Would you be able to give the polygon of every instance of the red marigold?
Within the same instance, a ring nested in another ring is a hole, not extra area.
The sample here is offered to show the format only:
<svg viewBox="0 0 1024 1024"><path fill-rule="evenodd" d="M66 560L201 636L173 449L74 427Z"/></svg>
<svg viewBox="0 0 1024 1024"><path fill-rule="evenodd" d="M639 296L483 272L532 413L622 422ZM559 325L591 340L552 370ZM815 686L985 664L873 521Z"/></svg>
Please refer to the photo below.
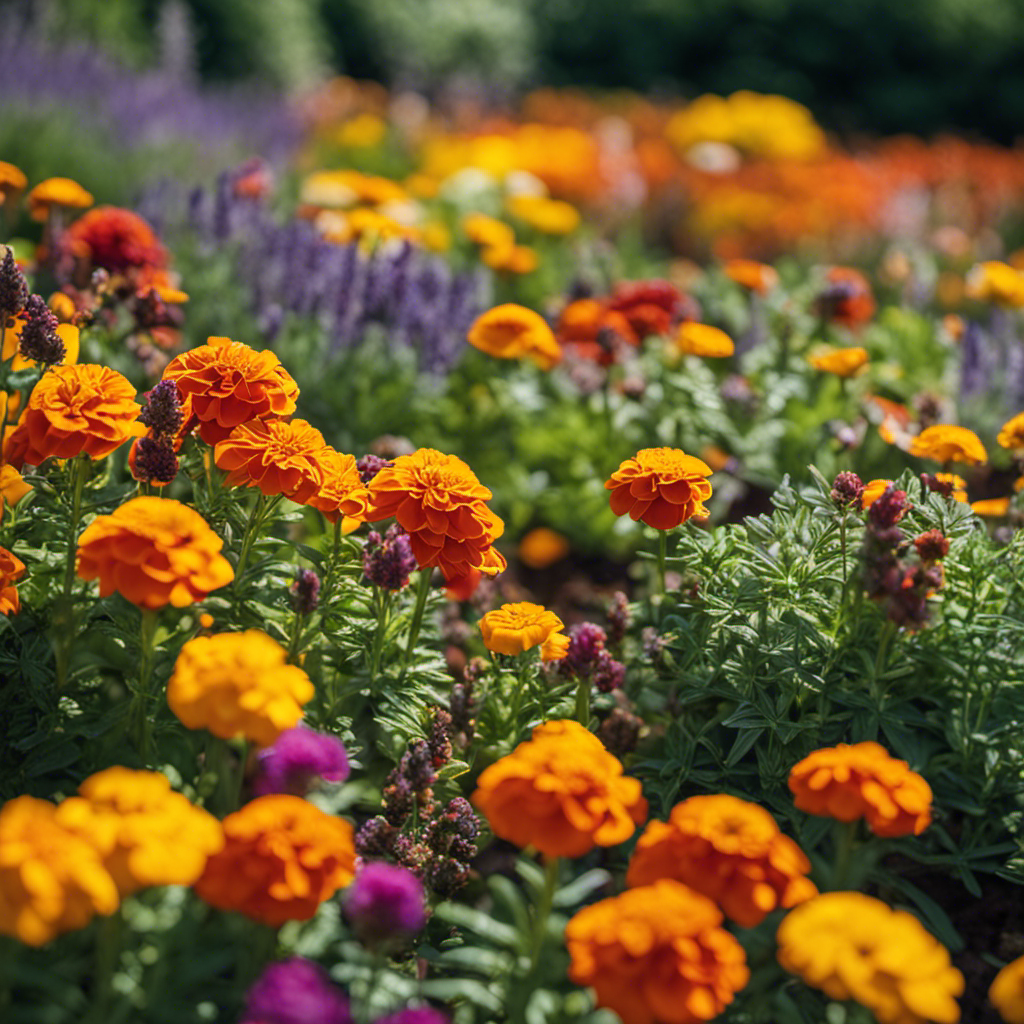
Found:
<svg viewBox="0 0 1024 1024"><path fill-rule="evenodd" d="M6 548L0 547L0 614L7 616L18 613L20 609L20 599L17 589L14 584L23 576L26 570L24 563Z"/></svg>
<svg viewBox="0 0 1024 1024"><path fill-rule="evenodd" d="M868 281L860 271L846 267L832 267L827 271L825 287L818 296L816 306L819 315L825 319L853 328L860 327L872 318L875 311L875 301Z"/></svg>
<svg viewBox="0 0 1024 1024"><path fill-rule="evenodd" d="M113 272L122 272L141 267L165 267L168 262L168 255L151 226L139 215L129 210L112 206L100 206L88 212L71 224L61 240L71 247L72 252L85 258L95 267L101 267Z"/></svg>
<svg viewBox="0 0 1024 1024"><path fill-rule="evenodd" d="M641 521L659 530L673 529L694 516L707 517L709 513L703 503L712 495L711 485L706 479L713 471L702 461L675 448L650 448L640 450L635 457L625 460L605 484L605 488L611 491L610 500L612 511L619 516L627 514L635 521Z"/></svg>
<svg viewBox="0 0 1024 1024"><path fill-rule="evenodd" d="M681 319L696 319L698 314L696 303L668 281L658 280L621 282L608 299L607 306L610 311L621 314L627 321L636 337L641 340L649 335L669 333L671 327Z"/></svg>

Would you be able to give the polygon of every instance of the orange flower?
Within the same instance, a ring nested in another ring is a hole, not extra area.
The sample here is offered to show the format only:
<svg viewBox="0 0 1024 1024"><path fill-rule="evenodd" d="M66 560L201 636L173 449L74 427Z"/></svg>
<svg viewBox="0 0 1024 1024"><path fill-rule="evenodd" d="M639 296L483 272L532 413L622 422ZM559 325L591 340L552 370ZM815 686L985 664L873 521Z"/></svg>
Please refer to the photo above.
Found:
<svg viewBox="0 0 1024 1024"><path fill-rule="evenodd" d="M270 746L282 732L297 725L303 714L302 707L315 695L314 686L301 668L287 663L287 652L274 640L259 630L251 629L241 633L228 633L196 637L183 645L167 687L167 701L172 712L190 729L205 729L224 740L240 736L264 746Z"/></svg>
<svg viewBox="0 0 1024 1024"><path fill-rule="evenodd" d="M635 521L642 521L656 530L672 530L694 516L705 517L709 514L703 502L710 498L712 491L707 478L712 470L702 461L675 448L649 448L640 450L635 457L625 460L605 484L605 488L611 491L610 502L612 511L619 516L627 514Z"/></svg>
<svg viewBox="0 0 1024 1024"><path fill-rule="evenodd" d="M1019 308L1024 306L1024 275L1018 269L1000 261L985 261L972 268L966 279L966 295L970 298L1011 308Z"/></svg>
<svg viewBox="0 0 1024 1024"><path fill-rule="evenodd" d="M0 810L0 933L13 936L31 946L41 946L62 933L85 927L94 915L111 915L119 905L118 889L102 862L100 853L92 844L65 828L58 819L57 808L48 802L28 796L21 796L7 802Z"/></svg>
<svg viewBox="0 0 1024 1024"><path fill-rule="evenodd" d="M184 352L169 363L164 372L164 378L176 381L184 397L191 397L193 411L199 421L199 433L209 445L226 439L234 428L251 420L284 417L294 413L299 389L274 353L268 350L259 351L225 337L210 337L206 345Z"/></svg>
<svg viewBox="0 0 1024 1024"><path fill-rule="evenodd" d="M83 453L95 460L104 458L130 438L145 435L145 427L136 421L140 411L134 387L122 374L103 366L84 364L73 366L57 366L45 373L33 389L21 421L6 443L5 459L18 470L26 463L37 466L50 457L68 459Z"/></svg>
<svg viewBox="0 0 1024 1024"><path fill-rule="evenodd" d="M477 318L469 329L467 339L471 345L497 358L508 359L529 358L545 369L550 369L561 360L561 349L546 321L537 313L522 306L509 303L493 308Z"/></svg>
<svg viewBox="0 0 1024 1024"><path fill-rule="evenodd" d="M973 431L957 425L935 425L927 428L914 438L909 448L909 454L919 457L932 459L939 462L955 461L970 464L981 464L987 462L988 456L985 447Z"/></svg>
<svg viewBox="0 0 1024 1024"><path fill-rule="evenodd" d="M64 827L91 842L101 851L105 867L113 878L122 898L146 887L162 885L192 885L202 873L208 857L223 848L224 840L220 823L209 813L192 805L186 797L171 790L169 779L159 773L116 766L92 775L81 784L78 796L67 799L59 805L56 818Z"/></svg>
<svg viewBox="0 0 1024 1024"><path fill-rule="evenodd" d="M490 651L512 656L523 653L541 644L543 660L558 660L565 655L569 638L556 636L564 627L562 620L552 612L539 605L527 602L505 604L483 615L479 624L485 647Z"/></svg>
<svg viewBox="0 0 1024 1024"><path fill-rule="evenodd" d="M964 977L951 965L949 954L911 913L892 909L877 899L855 892L830 892L807 901L787 915L777 932L779 964L834 1000L855 1000L870 1010L879 1024L955 1024L961 1018L956 999L964 990Z"/></svg>
<svg viewBox="0 0 1024 1024"><path fill-rule="evenodd" d="M116 591L133 603L143 608L158 609L169 603L178 608L206 598L208 593L229 583L235 578L231 566L220 553L223 542L197 513L176 500L147 496L133 499L122 505L111 514L98 516L83 532L79 540L77 572L80 578L87 580L99 579L99 596L106 597Z"/></svg>
<svg viewBox="0 0 1024 1024"><path fill-rule="evenodd" d="M1008 513L1010 505L1010 497L1002 497L998 498L983 499L971 503L971 507L975 514L984 517L1000 518L1004 516Z"/></svg>
<svg viewBox="0 0 1024 1024"><path fill-rule="evenodd" d="M322 487L309 499L308 504L321 511L329 522L334 524L339 516L343 517L343 529L348 533L366 520L371 492L362 482L357 466L357 461L353 455L340 453L328 447L319 460L323 475Z"/></svg>
<svg viewBox="0 0 1024 1024"><path fill-rule="evenodd" d="M473 213L464 218L462 225L464 231L471 242L483 248L495 250L511 250L515 243L515 235L513 229L504 222L480 213Z"/></svg>
<svg viewBox="0 0 1024 1024"><path fill-rule="evenodd" d="M1024 411L1013 417L1002 426L997 438L997 443L1001 446L1008 449L1019 449L1024 448Z"/></svg>
<svg viewBox="0 0 1024 1024"><path fill-rule="evenodd" d="M2 516L5 504L15 505L26 494L33 489L30 484L25 483L20 473L11 465L4 463L0 465L0 516ZM0 414L2 414L2 407L0 407Z"/></svg>
<svg viewBox="0 0 1024 1024"><path fill-rule="evenodd" d="M27 196L31 217L38 221L46 221L53 207L86 208L94 203L94 197L78 183L66 177L53 177L44 180L31 189Z"/></svg>
<svg viewBox="0 0 1024 1024"><path fill-rule="evenodd" d="M492 546L504 530L504 524L484 503L492 497L492 492L480 483L468 465L460 459L432 449L420 449L410 455L399 456L391 466L381 469L369 484L371 504L366 517L368 521L377 521L394 516L409 535L412 550L420 568L439 567L447 580L466 575L475 568L491 576L506 569L506 561Z"/></svg>
<svg viewBox="0 0 1024 1024"><path fill-rule="evenodd" d="M676 881L664 880L601 901L578 912L567 922L566 939L571 960L569 976L576 984L593 986L598 1005L615 1011L624 1024L698 1024L718 1018L750 978L744 951L736 939L721 927L722 915L710 900Z"/></svg>
<svg viewBox="0 0 1024 1024"><path fill-rule="evenodd" d="M557 236L572 234L579 227L581 220L579 212L569 203L540 196L521 195L509 198L506 204L510 214L541 233Z"/></svg>
<svg viewBox="0 0 1024 1024"><path fill-rule="evenodd" d="M646 818L647 806L638 780L623 776L622 764L606 750L599 739L575 721L558 720L535 727L531 739L518 745L513 751L484 770L472 799L486 816L495 834L523 848L531 845L544 855L578 857L597 846L612 846L626 841Z"/></svg>
<svg viewBox="0 0 1024 1024"><path fill-rule="evenodd" d="M326 814L308 801L291 795L269 795L256 798L222 821L226 844L223 850L210 858L194 889L198 896L216 908L238 912L274 928L292 920L307 920L313 916L320 904L352 880L356 866L352 827L346 821Z"/></svg>
<svg viewBox="0 0 1024 1024"><path fill-rule="evenodd" d="M519 544L517 551L520 561L531 569L542 570L562 560L568 555L570 548L569 541L561 534L547 527L538 527L525 534Z"/></svg>
<svg viewBox="0 0 1024 1024"><path fill-rule="evenodd" d="M323 467L321 461L327 447L321 433L304 420L257 420L235 427L227 439L217 443L214 450L215 464L228 472L226 483L230 486L257 487L266 496L282 494L299 504L307 503L323 486Z"/></svg>
<svg viewBox="0 0 1024 1024"><path fill-rule="evenodd" d="M771 813L755 804L724 794L692 797L673 807L668 823L650 822L634 850L626 880L629 886L644 886L668 877L683 883L716 902L726 915L744 927L754 927L778 907L790 908L817 894L817 889L806 876L811 864L795 842L781 833Z"/></svg>
<svg viewBox="0 0 1024 1024"><path fill-rule="evenodd" d="M607 301L608 309L624 317L637 343L648 336L669 333L674 323L681 319L695 319L697 312L696 304L667 280L620 281Z"/></svg>
<svg viewBox="0 0 1024 1024"><path fill-rule="evenodd" d="M89 211L69 226L62 239L75 255L85 259L94 267L101 267L113 272L122 272L143 267L164 267L168 262L168 255L151 226L139 215L129 210L112 206L101 206Z"/></svg>
<svg viewBox="0 0 1024 1024"><path fill-rule="evenodd" d="M7 616L18 613L20 609L20 599L17 589L14 584L25 574L26 568L23 562L10 551L0 546L0 614Z"/></svg>
<svg viewBox="0 0 1024 1024"><path fill-rule="evenodd" d="M726 261L723 268L724 272L732 281L753 292L760 294L765 294L777 286L779 278L777 273L773 267L753 260L737 258Z"/></svg>
<svg viewBox="0 0 1024 1024"><path fill-rule="evenodd" d="M516 245L509 248L485 248L481 254L482 261L493 269L511 274L523 275L531 273L536 270L540 260L535 250L527 246Z"/></svg>
<svg viewBox="0 0 1024 1024"><path fill-rule="evenodd" d="M676 348L684 354L703 357L720 358L733 356L735 349L733 341L724 331L712 326L691 321L684 321L678 328L675 338Z"/></svg>
<svg viewBox="0 0 1024 1024"><path fill-rule="evenodd" d="M882 496L889 487L893 484L893 480L883 479L873 479L866 484L861 499L861 507L865 509L869 508L876 500Z"/></svg>
<svg viewBox="0 0 1024 1024"><path fill-rule="evenodd" d="M840 744L836 747L817 749L797 764L790 772L789 783L797 808L811 814L830 817L847 823L866 817L869 828L877 835L888 838L921 833L931 822L932 791L923 777L911 770L906 762L893 758L876 742L862 742L854 745Z"/></svg>
<svg viewBox="0 0 1024 1024"><path fill-rule="evenodd" d="M27 179L24 173L14 165L0 160L0 206L4 203L9 196L23 190L27 184Z"/></svg>
<svg viewBox="0 0 1024 1024"><path fill-rule="evenodd" d="M831 267L826 274L826 285L817 298L816 307L819 315L828 320L853 328L858 328L871 319L875 311L875 302L868 281L860 271L845 267Z"/></svg>
<svg viewBox="0 0 1024 1024"><path fill-rule="evenodd" d="M988 994L990 1002L994 1005L1005 1024L1024 1024L1024 955L1003 967L998 973L991 986Z"/></svg>
<svg viewBox="0 0 1024 1024"><path fill-rule="evenodd" d="M867 351L861 347L849 347L824 349L817 354L809 357L809 361L815 370L833 374L841 378L848 378L857 374L870 360Z"/></svg>
<svg viewBox="0 0 1024 1024"><path fill-rule="evenodd" d="M941 472L934 474L936 480L943 484L948 485L951 489L950 497L954 500L962 503L966 503L968 499L967 490L967 482L959 474Z"/></svg>

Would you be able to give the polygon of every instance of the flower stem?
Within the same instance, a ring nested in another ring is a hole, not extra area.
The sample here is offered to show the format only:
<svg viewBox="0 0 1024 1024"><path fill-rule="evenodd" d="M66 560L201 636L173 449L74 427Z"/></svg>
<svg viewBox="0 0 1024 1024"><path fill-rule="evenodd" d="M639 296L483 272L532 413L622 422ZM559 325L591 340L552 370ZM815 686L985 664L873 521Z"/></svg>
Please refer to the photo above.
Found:
<svg viewBox="0 0 1024 1024"><path fill-rule="evenodd" d="M235 571L235 589L239 588L251 550L260 526L267 500L261 492L257 497L249 517L238 560Z"/></svg>
<svg viewBox="0 0 1024 1024"><path fill-rule="evenodd" d="M658 569L659 591L663 598L667 594L666 575L667 545L667 532L659 529L658 534L659 541L658 554Z"/></svg>
<svg viewBox="0 0 1024 1024"><path fill-rule="evenodd" d="M403 680L407 671L411 657L417 642L430 589L432 570L424 567L420 572L416 602L399 680Z"/></svg>
<svg viewBox="0 0 1024 1024"><path fill-rule="evenodd" d="M834 835L835 855L831 883L831 890L836 891L844 889L849 883L849 875L853 851L856 844L859 821L847 822L836 822L835 824Z"/></svg>
<svg viewBox="0 0 1024 1024"><path fill-rule="evenodd" d="M547 859L545 865L544 887L538 904L533 915L533 928L531 954L530 975L534 973L539 965L547 930L547 924L553 905L554 896L558 881L560 862L556 855Z"/></svg>
<svg viewBox="0 0 1024 1024"><path fill-rule="evenodd" d="M577 683L576 696L576 719L580 724L589 729L590 723L590 709L592 682L589 672L581 673Z"/></svg>
<svg viewBox="0 0 1024 1024"><path fill-rule="evenodd" d="M81 515L82 498L85 480L85 455L78 455L69 462L72 499L68 526L66 562L62 593L56 604L54 619L54 648L58 691L64 690L68 677L71 655L76 633L75 611L72 593L75 577L78 531Z"/></svg>
<svg viewBox="0 0 1024 1024"><path fill-rule="evenodd" d="M378 675L383 647L383 643L389 620L392 592L377 587L374 600L378 610L378 620L373 643L370 664L370 681L372 686Z"/></svg>
<svg viewBox="0 0 1024 1024"><path fill-rule="evenodd" d="M99 1024L110 1020L110 1004L113 978L120 961L124 920L120 906L113 914L101 921L98 928L95 951L95 972L91 997L90 1013L86 1019L89 1024Z"/></svg>
<svg viewBox="0 0 1024 1024"><path fill-rule="evenodd" d="M143 762L148 764L149 756L150 721L149 706L149 685L152 673L155 650L154 642L158 618L158 614L156 610L143 608L141 612L140 635L140 654L137 686L134 693L130 717L133 740Z"/></svg>

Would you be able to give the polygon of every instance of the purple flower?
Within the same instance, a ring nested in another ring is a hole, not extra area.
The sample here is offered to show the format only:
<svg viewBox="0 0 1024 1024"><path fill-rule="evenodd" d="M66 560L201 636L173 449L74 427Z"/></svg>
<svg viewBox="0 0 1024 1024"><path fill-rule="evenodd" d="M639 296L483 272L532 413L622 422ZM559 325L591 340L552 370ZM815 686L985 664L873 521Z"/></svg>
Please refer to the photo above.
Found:
<svg viewBox="0 0 1024 1024"><path fill-rule="evenodd" d="M357 461L357 469L360 475L361 480L364 485L369 483L382 469L393 465L393 462L374 454L366 454Z"/></svg>
<svg viewBox="0 0 1024 1024"><path fill-rule="evenodd" d="M446 1015L430 1007L410 1007L379 1019L373 1024L449 1024L449 1020Z"/></svg>
<svg viewBox="0 0 1024 1024"><path fill-rule="evenodd" d="M162 438L143 437L139 439L135 448L133 474L138 481L146 483L168 484L175 479L179 467L178 458L170 442Z"/></svg>
<svg viewBox="0 0 1024 1024"><path fill-rule="evenodd" d="M312 569L300 568L297 572L295 580L290 588L290 596L293 609L299 614L305 615L310 614L318 607L321 582L316 572Z"/></svg>
<svg viewBox="0 0 1024 1024"><path fill-rule="evenodd" d="M19 352L25 359L48 365L63 363L65 356L65 344L57 334L58 320L40 295L29 295L21 315L25 321L20 337Z"/></svg>
<svg viewBox="0 0 1024 1024"><path fill-rule="evenodd" d="M6 247L3 258L0 262L0 331L4 327L9 317L18 313L25 307L29 294L26 281L22 272L15 260L11 249Z"/></svg>
<svg viewBox="0 0 1024 1024"><path fill-rule="evenodd" d="M139 420L150 429L155 437L174 438L184 423L184 415L182 409L182 395L176 382L172 380L162 380L153 389L146 393L147 404L139 416Z"/></svg>
<svg viewBox="0 0 1024 1024"><path fill-rule="evenodd" d="M364 547L363 556L364 573L369 581L385 590L398 591L408 584L410 576L417 566L416 560L412 552L409 537L401 527L394 523L388 530L383 538L375 531L370 532Z"/></svg>
<svg viewBox="0 0 1024 1024"><path fill-rule="evenodd" d="M332 984L326 972L318 965L310 961L298 957L270 964L249 990L241 1024L353 1024L348 1000L343 992Z"/></svg>
<svg viewBox="0 0 1024 1024"><path fill-rule="evenodd" d="M391 939L407 937L421 931L426 921L425 898L422 884L414 874L405 868L377 861L366 864L356 877L348 891L345 902L346 913L361 941L368 944L374 944Z"/></svg>
<svg viewBox="0 0 1024 1024"><path fill-rule="evenodd" d="M300 726L283 732L273 745L260 753L258 773L253 788L255 793L260 796L275 793L287 793L303 797L316 779L323 779L330 782L343 782L349 774L348 758L344 745L334 737Z"/></svg>

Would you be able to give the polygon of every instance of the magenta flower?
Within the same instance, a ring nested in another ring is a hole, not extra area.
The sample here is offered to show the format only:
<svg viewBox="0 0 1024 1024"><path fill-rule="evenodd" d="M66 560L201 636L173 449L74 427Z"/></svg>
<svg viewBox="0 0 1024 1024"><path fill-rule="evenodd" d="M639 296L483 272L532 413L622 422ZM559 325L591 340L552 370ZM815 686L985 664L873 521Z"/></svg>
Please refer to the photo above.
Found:
<svg viewBox="0 0 1024 1024"><path fill-rule="evenodd" d="M270 964L249 990L241 1024L353 1024L349 1003L343 991L332 983L324 970L313 962L298 957Z"/></svg>
<svg viewBox="0 0 1024 1024"><path fill-rule="evenodd" d="M348 890L345 902L345 911L356 933L364 943L374 944L393 939L399 939L418 933L426 923L425 899L423 887L419 879L408 869L378 861L365 864Z"/></svg>
<svg viewBox="0 0 1024 1024"><path fill-rule="evenodd" d="M349 765L345 747L337 738L299 726L282 733L272 746L260 752L258 760L258 772L252 788L257 796L283 792L304 797L317 781L342 782L349 776Z"/></svg>

